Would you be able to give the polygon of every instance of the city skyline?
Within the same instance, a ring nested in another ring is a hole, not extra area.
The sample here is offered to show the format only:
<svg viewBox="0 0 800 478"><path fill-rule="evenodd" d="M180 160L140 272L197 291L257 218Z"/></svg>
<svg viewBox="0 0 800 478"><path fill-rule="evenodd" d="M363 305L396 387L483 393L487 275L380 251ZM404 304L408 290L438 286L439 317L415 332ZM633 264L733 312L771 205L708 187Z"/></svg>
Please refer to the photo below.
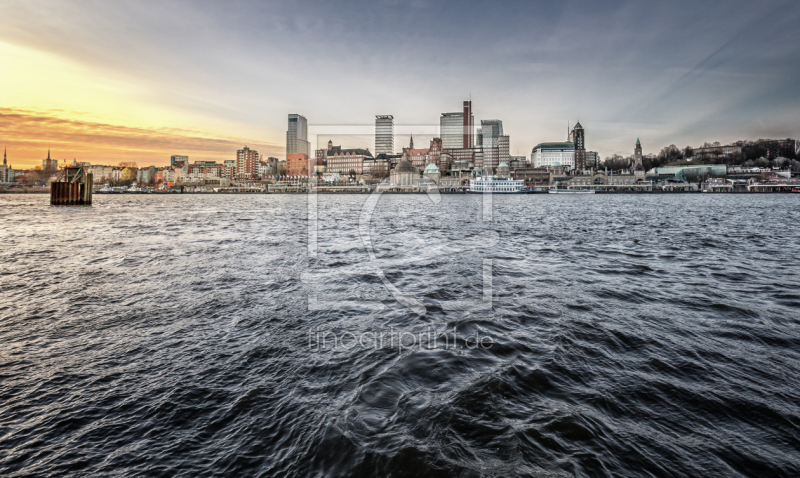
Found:
<svg viewBox="0 0 800 478"><path fill-rule="evenodd" d="M471 98L476 126L483 120L501 119L513 153L528 156L536 144L564 139L567 122L585 125L587 148L606 157L616 154L630 155L630 142L640 137L648 154L670 144L698 146L706 141L798 137L795 112L800 104L800 53L793 38L800 8L791 2L731 3L648 5L631 2L580 3L507 3L497 8L460 3L388 2L378 6L325 3L239 3L234 10L212 5L201 8L179 2L120 5L95 4L92 8L66 2L10 1L0 6L5 25L0 31L0 60L6 73L0 80L0 136L15 167L38 166L49 147L56 158L101 163L136 161L140 165L163 164L175 153L206 161L229 159L245 144L267 156L285 157L286 115L298 111L314 124L370 124L377 115L394 115L395 126L438 123L441 113L459 111L463 100ZM336 30L357 23L360 36L336 35ZM373 148L372 142L342 147Z"/></svg>

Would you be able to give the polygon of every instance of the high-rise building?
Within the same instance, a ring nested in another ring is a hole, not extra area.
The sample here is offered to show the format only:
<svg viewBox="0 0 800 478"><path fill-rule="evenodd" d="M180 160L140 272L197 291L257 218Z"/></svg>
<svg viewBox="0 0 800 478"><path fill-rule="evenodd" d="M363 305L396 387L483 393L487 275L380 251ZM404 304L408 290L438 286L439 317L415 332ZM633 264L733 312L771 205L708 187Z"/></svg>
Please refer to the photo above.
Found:
<svg viewBox="0 0 800 478"><path fill-rule="evenodd" d="M183 162L184 164L188 164L189 162L189 158L188 156L176 155L172 155L170 158L170 165L173 166L177 163Z"/></svg>
<svg viewBox="0 0 800 478"><path fill-rule="evenodd" d="M499 148L500 138L503 137L503 128L501 120L481 120L481 129L482 144L480 145L483 151L483 160L481 165L481 169L496 169L500 162L500 152ZM507 136L505 143L507 152L508 147ZM506 151L506 163L508 154Z"/></svg>
<svg viewBox="0 0 800 478"><path fill-rule="evenodd" d="M444 149L460 149L463 145L463 113L443 113L440 118L440 134L442 141L442 145Z"/></svg>
<svg viewBox="0 0 800 478"><path fill-rule="evenodd" d="M463 101L463 111L462 115L463 127L463 137L462 148L470 148L474 147L473 134L474 119L472 113L471 101Z"/></svg>
<svg viewBox="0 0 800 478"><path fill-rule="evenodd" d="M463 106L463 111L458 113L442 113L440 119L440 134L443 149L457 149L470 148L474 147L474 118L472 112L471 101L464 101Z"/></svg>
<svg viewBox="0 0 800 478"><path fill-rule="evenodd" d="M499 163L505 163L510 164L511 157L510 156L510 139L508 135L502 135L498 137L498 147Z"/></svg>
<svg viewBox="0 0 800 478"><path fill-rule="evenodd" d="M378 155L383 154L390 155L394 153L394 134L393 115L380 115L376 116L375 125L375 154Z"/></svg>
<svg viewBox="0 0 800 478"><path fill-rule="evenodd" d="M304 116L297 114L288 114L288 126L286 140L286 154L304 153L306 156L310 155L310 148L307 135L307 121Z"/></svg>
<svg viewBox="0 0 800 478"><path fill-rule="evenodd" d="M575 150L574 160L575 162L575 169L579 171L587 170L587 165L585 143L585 132L579 121L578 121L571 132L569 140L574 144Z"/></svg>
<svg viewBox="0 0 800 478"><path fill-rule="evenodd" d="M236 177L240 179L249 179L256 175L259 156L257 151L251 150L246 146L241 150L237 150L236 169Z"/></svg>
<svg viewBox="0 0 800 478"><path fill-rule="evenodd" d="M222 174L224 178L230 179L234 179L236 171L236 166L237 160L224 160L223 163Z"/></svg>

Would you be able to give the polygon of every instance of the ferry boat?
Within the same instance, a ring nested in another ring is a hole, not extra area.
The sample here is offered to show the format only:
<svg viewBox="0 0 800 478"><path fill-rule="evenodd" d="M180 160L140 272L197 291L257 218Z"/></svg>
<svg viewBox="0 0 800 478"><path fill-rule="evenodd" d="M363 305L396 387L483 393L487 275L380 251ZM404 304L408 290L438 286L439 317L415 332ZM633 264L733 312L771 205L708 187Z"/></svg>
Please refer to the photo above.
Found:
<svg viewBox="0 0 800 478"><path fill-rule="evenodd" d="M485 193L508 194L523 194L528 193L531 191L525 188L524 184L524 180L517 180L509 178L499 178L495 176L480 176L475 179L470 180L470 184L467 193Z"/></svg>
<svg viewBox="0 0 800 478"><path fill-rule="evenodd" d="M553 194L595 194L595 190L591 189L561 189L555 188L548 190L548 193Z"/></svg>

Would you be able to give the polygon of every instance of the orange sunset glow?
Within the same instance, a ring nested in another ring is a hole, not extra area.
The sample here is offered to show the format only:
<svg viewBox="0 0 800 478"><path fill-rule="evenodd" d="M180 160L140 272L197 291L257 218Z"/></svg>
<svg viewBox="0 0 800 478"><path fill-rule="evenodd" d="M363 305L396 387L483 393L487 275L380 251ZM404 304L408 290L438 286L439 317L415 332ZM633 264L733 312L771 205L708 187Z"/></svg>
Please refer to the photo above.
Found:
<svg viewBox="0 0 800 478"><path fill-rule="evenodd" d="M198 160L219 160L231 158L237 148L247 145L267 155L282 154L281 130L270 132L264 129L168 109L154 101L146 86L138 86L117 76L63 57L31 48L0 42L0 62L4 73L0 77L0 140L8 152L9 163L18 168L39 167L49 148L59 162L76 160L94 163L115 164L122 161L134 161L141 166L165 164L171 154L184 154Z"/></svg>

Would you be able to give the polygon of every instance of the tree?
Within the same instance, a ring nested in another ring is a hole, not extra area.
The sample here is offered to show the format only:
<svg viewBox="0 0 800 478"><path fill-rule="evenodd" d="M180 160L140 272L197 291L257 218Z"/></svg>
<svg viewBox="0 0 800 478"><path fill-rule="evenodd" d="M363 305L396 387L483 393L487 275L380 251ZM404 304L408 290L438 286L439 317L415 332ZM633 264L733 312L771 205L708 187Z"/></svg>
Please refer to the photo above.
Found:
<svg viewBox="0 0 800 478"><path fill-rule="evenodd" d="M694 156L694 151L692 147L690 146L686 146L683 150L683 155L684 159L688 160L690 158Z"/></svg>
<svg viewBox="0 0 800 478"><path fill-rule="evenodd" d="M385 163L383 163L373 167L371 171L371 176L375 179L382 180L389 176L388 169Z"/></svg>
<svg viewBox="0 0 800 478"><path fill-rule="evenodd" d="M658 156L661 165L665 164L669 164L679 160L683 158L683 153L676 145L672 144L662 149Z"/></svg>
<svg viewBox="0 0 800 478"><path fill-rule="evenodd" d="M626 158L618 154L615 154L611 156L606 158L601 164L601 168L607 169L611 171L615 171L628 168L632 162L630 157Z"/></svg>

